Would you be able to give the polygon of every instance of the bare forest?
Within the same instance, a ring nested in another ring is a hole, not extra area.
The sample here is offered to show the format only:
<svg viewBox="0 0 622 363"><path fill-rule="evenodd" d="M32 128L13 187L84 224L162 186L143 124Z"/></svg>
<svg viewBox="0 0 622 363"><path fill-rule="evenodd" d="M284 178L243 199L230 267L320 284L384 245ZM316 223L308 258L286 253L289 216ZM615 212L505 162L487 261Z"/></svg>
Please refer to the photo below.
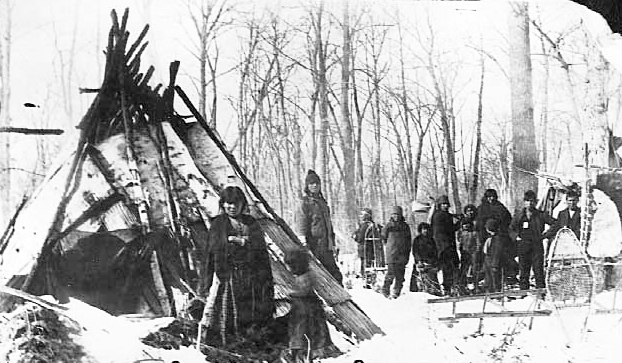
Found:
<svg viewBox="0 0 622 363"><path fill-rule="evenodd" d="M196 101L202 115L219 134L266 199L286 221L292 222L307 169L314 169L320 177L337 229L347 232L354 227L359 207L371 207L376 220L382 222L393 204L409 208L413 201L425 202L446 193L457 212L468 203L478 204L485 188L496 188L505 204L512 207L525 190L538 188L536 173L572 178L577 164L582 164L584 142L593 150L591 163L611 167L607 147L610 136L620 131L616 123L620 110L620 73L606 61L597 46L596 35L606 23L586 19L585 10L574 3L411 2L307 1L275 3L228 0L179 0L165 6L155 2L135 1L129 6L137 26L127 27L137 35L145 22L152 26L145 58L155 66L155 83L166 81L168 59L181 60L179 81ZM23 197L33 193L58 153L75 142L75 128L93 96L87 91L101 82L109 4L63 1L63 10L39 2L0 0L0 127L65 130L62 135L37 135L9 132L0 133L0 226L5 226ZM28 23L23 21L38 4L50 12L37 11ZM180 104L176 112L186 112Z"/></svg>

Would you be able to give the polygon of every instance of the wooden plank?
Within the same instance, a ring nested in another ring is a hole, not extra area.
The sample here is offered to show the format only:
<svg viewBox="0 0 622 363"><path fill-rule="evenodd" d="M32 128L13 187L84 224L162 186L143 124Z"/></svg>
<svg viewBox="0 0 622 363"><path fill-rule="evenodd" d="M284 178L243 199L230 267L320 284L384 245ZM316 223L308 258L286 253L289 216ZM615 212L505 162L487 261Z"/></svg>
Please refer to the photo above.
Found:
<svg viewBox="0 0 622 363"><path fill-rule="evenodd" d="M48 129L28 128L16 127L4 126L0 128L0 133L18 133L32 135L60 135L64 133L64 130L60 129Z"/></svg>
<svg viewBox="0 0 622 363"><path fill-rule="evenodd" d="M473 300L477 300L487 298L510 297L515 296L532 295L536 295L544 293L547 289L532 289L528 290L507 290L502 292L498 292L485 294L468 295L455 297L450 297L432 298L427 300L427 303L438 303L457 302Z"/></svg>
<svg viewBox="0 0 622 363"><path fill-rule="evenodd" d="M0 285L0 293L7 294L29 301L47 309L64 314L64 311L69 310L66 306L45 300L39 297L33 295L24 291L15 289L4 285Z"/></svg>
<svg viewBox="0 0 622 363"><path fill-rule="evenodd" d="M551 315L552 311L550 310L530 310L525 311L510 311L488 312L466 313L456 313L450 317L442 317L438 319L442 321L457 319L474 318L488 318L511 317L530 317L547 316Z"/></svg>

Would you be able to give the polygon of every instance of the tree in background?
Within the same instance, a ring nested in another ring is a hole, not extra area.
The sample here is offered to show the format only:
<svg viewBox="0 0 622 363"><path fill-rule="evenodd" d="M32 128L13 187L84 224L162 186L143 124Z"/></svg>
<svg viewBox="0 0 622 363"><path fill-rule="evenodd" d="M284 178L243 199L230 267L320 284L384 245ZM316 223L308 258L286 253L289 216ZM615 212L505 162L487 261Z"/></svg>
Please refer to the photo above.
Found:
<svg viewBox="0 0 622 363"><path fill-rule="evenodd" d="M533 114L531 57L529 30L530 21L528 4L524 2L510 3L509 30L509 44L511 104L512 121L511 168L510 178L511 208L518 206L522 197L522 193L527 190L537 190L537 179L532 173L538 172L539 162L539 157L535 135L535 128Z"/></svg>
<svg viewBox="0 0 622 363"><path fill-rule="evenodd" d="M217 113L217 101L218 97L217 88L217 69L219 57L219 48L217 42L217 38L221 30L231 22L222 20L231 9L226 1L212 0L201 0L199 4L192 2L188 2L188 11L190 15L198 41L192 54L199 63L199 79L197 87L199 96L199 111L212 128L216 129ZM207 111L208 86L211 86L212 97L211 101L209 117L208 118ZM208 67L209 69L209 81L208 78Z"/></svg>

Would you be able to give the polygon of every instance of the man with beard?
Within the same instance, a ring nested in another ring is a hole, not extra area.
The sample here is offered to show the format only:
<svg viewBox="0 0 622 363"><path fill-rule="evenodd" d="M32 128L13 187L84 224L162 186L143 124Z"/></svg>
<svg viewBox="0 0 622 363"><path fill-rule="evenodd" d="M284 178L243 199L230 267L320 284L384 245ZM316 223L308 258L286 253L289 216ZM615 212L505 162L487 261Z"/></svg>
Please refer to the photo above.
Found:
<svg viewBox="0 0 622 363"><path fill-rule="evenodd" d="M530 288L529 280L532 269L534 274L536 284L536 288L545 288L544 261L543 233L546 224L552 225L556 222L551 216L535 208L537 199L535 191L529 190L524 193L524 207L516 213L511 222L510 229L517 234L516 238L520 272L519 283L521 290L526 290Z"/></svg>
<svg viewBox="0 0 622 363"><path fill-rule="evenodd" d="M501 259L501 268L508 283L512 284L517 282L518 265L514 259L516 255L516 250L515 245L509 235L509 226L512 219L511 213L508 210L502 203L498 201L498 195L496 190L488 188L485 192L480 204L477 209L476 225L478 230L479 245L481 246L490 236L485 228L486 221L490 219L495 219L498 223L498 228L497 235L502 243L502 249L503 253Z"/></svg>
<svg viewBox="0 0 622 363"><path fill-rule="evenodd" d="M455 288L452 292L458 276L459 258L456 246L455 233L459 228L459 223L454 223L454 216L449 211L450 204L447 196L443 195L437 200L438 209L433 212L432 219L432 226L433 238L436 244L439 257L439 268L441 269L443 277L443 287L445 295L456 294Z"/></svg>

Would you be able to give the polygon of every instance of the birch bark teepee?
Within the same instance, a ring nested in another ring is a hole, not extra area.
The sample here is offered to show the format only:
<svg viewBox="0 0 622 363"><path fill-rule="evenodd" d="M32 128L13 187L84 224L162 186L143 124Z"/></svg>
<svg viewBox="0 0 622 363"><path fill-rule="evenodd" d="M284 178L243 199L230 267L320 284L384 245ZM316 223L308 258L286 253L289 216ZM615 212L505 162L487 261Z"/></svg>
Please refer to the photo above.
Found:
<svg viewBox="0 0 622 363"><path fill-rule="evenodd" d="M140 33L137 40L127 49L129 34L126 28L128 14L127 9L120 22L113 11L113 26L109 35L104 79L91 106L79 125L81 134L74 151L64 157L18 214L0 242L0 283L36 294L53 294L59 298L76 297L114 313L149 312L159 315L175 315L193 292L194 278L200 272L201 258L210 221L218 212L219 191L228 183L236 183L244 189L269 243L277 299L282 297L293 281L282 260L284 249L301 245L295 234L271 208L182 90L174 85L179 62L171 63L169 84L160 95L161 85L151 88L148 84L154 71L151 66L146 73L140 73L140 57L147 44L144 40L148 26ZM318 293L328 306L330 320L338 329L362 341L382 332L351 299L350 295L314 260L312 267L321 280ZM199 123L189 124L173 110L174 94L179 94Z"/></svg>

